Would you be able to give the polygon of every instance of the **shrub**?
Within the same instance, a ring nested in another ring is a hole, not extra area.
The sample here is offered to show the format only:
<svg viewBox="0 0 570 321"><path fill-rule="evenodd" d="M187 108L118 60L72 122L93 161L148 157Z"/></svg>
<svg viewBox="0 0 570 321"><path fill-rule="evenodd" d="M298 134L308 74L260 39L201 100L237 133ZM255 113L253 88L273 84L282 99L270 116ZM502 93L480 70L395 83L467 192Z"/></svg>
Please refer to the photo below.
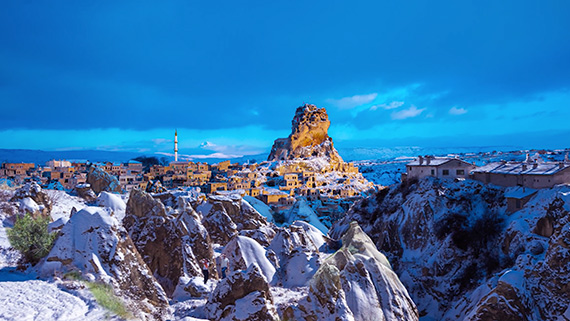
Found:
<svg viewBox="0 0 570 321"><path fill-rule="evenodd" d="M8 237L11 244L14 248L21 252L25 260L33 265L37 263L42 258L46 256L52 248L58 233L49 233L48 231L49 217L42 217L34 218L28 213L17 219L13 227L7 231Z"/></svg>

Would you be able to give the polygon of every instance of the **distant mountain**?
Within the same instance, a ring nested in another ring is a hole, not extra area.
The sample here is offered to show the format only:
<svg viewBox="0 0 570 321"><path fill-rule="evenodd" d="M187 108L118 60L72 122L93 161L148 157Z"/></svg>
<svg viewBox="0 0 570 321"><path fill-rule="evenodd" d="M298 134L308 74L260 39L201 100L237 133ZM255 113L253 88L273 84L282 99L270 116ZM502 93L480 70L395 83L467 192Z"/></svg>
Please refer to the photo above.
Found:
<svg viewBox="0 0 570 321"><path fill-rule="evenodd" d="M498 151L508 151L519 150L522 148L518 146L491 146L469 147L429 147L407 146L403 146L401 147L380 147L376 148L364 147L349 148L341 147L337 147L338 152L344 160L349 162L351 161L374 160L384 161L393 160L398 158L415 157L419 155L431 155L444 156L450 154L464 154L485 152Z"/></svg>
<svg viewBox="0 0 570 321"><path fill-rule="evenodd" d="M93 162L111 161L112 162L125 162L142 155L142 153L109 151L91 150L56 151L31 150L21 149L0 149L0 162L29 162L39 164L43 164L52 159L60 160L64 159L69 160L87 160Z"/></svg>

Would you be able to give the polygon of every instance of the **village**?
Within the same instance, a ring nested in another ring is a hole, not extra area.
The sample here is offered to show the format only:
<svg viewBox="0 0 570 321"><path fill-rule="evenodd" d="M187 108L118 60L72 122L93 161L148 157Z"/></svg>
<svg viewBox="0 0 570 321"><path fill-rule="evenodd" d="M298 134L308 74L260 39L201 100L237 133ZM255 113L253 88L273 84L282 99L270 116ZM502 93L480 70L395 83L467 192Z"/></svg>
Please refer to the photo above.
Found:
<svg viewBox="0 0 570 321"><path fill-rule="evenodd" d="M317 171L307 169L304 162L290 162L233 163L229 160L213 164L203 162L181 161L171 162L167 165L152 165L145 171L142 163L134 160L123 163L90 163L85 161L50 160L43 167L32 163L3 163L0 168L0 180L8 181L17 184L32 180L47 188L72 190L77 186L86 183L90 166L98 167L116 178L120 186L121 191L128 192L134 188L157 193L179 188L194 188L204 194L223 194L229 192L256 198L278 210L289 209L300 196L309 201L335 201L361 197L362 193L368 189L382 188L364 179L356 166L352 163L341 162L328 164ZM570 161L567 154L563 161L554 162L542 160L539 156L528 157L523 162L493 162L482 166L478 166L456 157L421 156L406 165L406 173L402 173L402 181L432 177L444 179L471 179L508 188L505 194L510 212L518 210L540 189L570 183Z"/></svg>
<svg viewBox="0 0 570 321"><path fill-rule="evenodd" d="M254 197L278 210L287 209L294 205L299 196L311 201L319 200L323 203L331 203L333 207L338 207L339 201L359 197L362 192L375 186L371 183L367 182L352 163L344 163L326 166L318 171L307 170L302 163L280 162L267 162L247 164L232 163L228 160L214 164L186 161L174 161L167 165L152 165L146 171L142 163L132 160L125 163L106 162L102 163L90 163L85 161L50 160L43 167L32 163L2 163L0 170L0 180L17 185L27 181L34 181L49 189L59 189L71 191L76 187L87 183L90 167L96 167L113 176L117 181L123 193L136 188L155 193L163 192L169 189L190 188L205 194L237 193L241 195Z"/></svg>

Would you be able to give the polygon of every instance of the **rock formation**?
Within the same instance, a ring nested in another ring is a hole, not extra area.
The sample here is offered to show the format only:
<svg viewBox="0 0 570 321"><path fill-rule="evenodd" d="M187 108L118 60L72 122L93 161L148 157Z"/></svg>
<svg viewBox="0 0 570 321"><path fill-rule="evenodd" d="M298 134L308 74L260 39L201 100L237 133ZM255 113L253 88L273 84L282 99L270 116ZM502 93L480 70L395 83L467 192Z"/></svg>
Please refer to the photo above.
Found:
<svg viewBox="0 0 570 321"><path fill-rule="evenodd" d="M42 189L37 183L33 182L29 182L16 191L15 195L11 198L10 202L19 202L20 206L20 212L23 214L27 212L31 213L33 217L42 216L49 216L52 208L52 203L48 195Z"/></svg>
<svg viewBox="0 0 570 321"><path fill-rule="evenodd" d="M208 315L208 319L218 321L224 320L233 321L263 321L280 320L273 304L273 298L270 291L268 282L257 265L253 264L246 270L237 270L221 281L209 297L206 309Z"/></svg>
<svg viewBox="0 0 570 321"><path fill-rule="evenodd" d="M319 108L314 105L306 104L297 108L292 123L292 133L286 138L282 138L275 140L270 154L268 158L269 161L289 160L298 159L307 159L311 157L325 157L332 163L340 163L343 161L334 147L332 138L328 136L328 130L330 123L325 108Z"/></svg>
<svg viewBox="0 0 570 321"><path fill-rule="evenodd" d="M120 193L122 191L119 182L116 177L109 174L102 169L96 166L91 166L87 176L87 183L90 184L92 190L98 195L101 191L114 192Z"/></svg>
<svg viewBox="0 0 570 321"><path fill-rule="evenodd" d="M89 203L94 202L97 198L97 196L91 188L91 184L79 184L73 189L72 193L76 195L85 200L85 201Z"/></svg>
<svg viewBox="0 0 570 321"><path fill-rule="evenodd" d="M330 233L335 238L350 228L349 220L357 220L387 256L417 305L421 315L428 319L445 320L564 320L564 314L570 315L570 187L564 186L541 190L519 211L506 215L506 203L502 189L469 180L457 182L427 178L416 183L410 182L379 191L355 206L347 213L347 217L334 225Z"/></svg>
<svg viewBox="0 0 570 321"><path fill-rule="evenodd" d="M40 268L40 274L46 276L73 271L79 271L84 275L94 275L97 282L111 284L117 294L129 300L128 305L132 306L132 311L139 318L145 319L149 316L158 320L169 319L168 300L162 288L144 262L128 234L120 224L106 209L97 207L87 207L74 214L61 230L57 241ZM141 310L145 314L138 315Z"/></svg>
<svg viewBox="0 0 570 321"><path fill-rule="evenodd" d="M310 285L308 297L297 305L293 305L285 310L284 317L288 319L337 320L419 320L417 309L406 289L392 270L387 258L377 250L373 242L362 230L357 223L353 221L342 239L342 248L330 257L326 259L315 274Z"/></svg>
<svg viewBox="0 0 570 321"><path fill-rule="evenodd" d="M237 235L239 230L249 236L259 237L261 242L269 243L274 233L263 227L268 227L267 220L239 195L234 194L225 196L215 195L209 195L206 208L207 212L203 213L204 219L201 221L209 232L210 236L215 243L222 245L227 244L233 236Z"/></svg>
<svg viewBox="0 0 570 321"><path fill-rule="evenodd" d="M185 222L171 215L167 215L164 205L159 200L155 199L149 194L138 189L133 189L130 194L123 223L144 260L165 291L168 296L172 296L181 278L187 278L193 276L202 276L198 264L198 260L205 258L213 262L213 251L202 250L198 259L194 252L188 227ZM191 217L186 217L186 223L191 224Z"/></svg>

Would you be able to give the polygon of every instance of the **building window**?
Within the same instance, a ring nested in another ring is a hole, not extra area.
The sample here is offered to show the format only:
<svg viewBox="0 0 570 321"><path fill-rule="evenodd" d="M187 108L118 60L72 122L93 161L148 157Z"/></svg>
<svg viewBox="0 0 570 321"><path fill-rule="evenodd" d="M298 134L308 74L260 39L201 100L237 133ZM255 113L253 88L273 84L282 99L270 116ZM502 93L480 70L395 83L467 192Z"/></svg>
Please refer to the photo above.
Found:
<svg viewBox="0 0 570 321"><path fill-rule="evenodd" d="M431 175L435 175L435 170L433 169L431 169Z"/></svg>
<svg viewBox="0 0 570 321"><path fill-rule="evenodd" d="M456 170L456 175L465 175L465 171L463 169L460 169Z"/></svg>
<svg viewBox="0 0 570 321"><path fill-rule="evenodd" d="M445 169L442 171L443 176L444 175L449 175L449 170Z"/></svg>

